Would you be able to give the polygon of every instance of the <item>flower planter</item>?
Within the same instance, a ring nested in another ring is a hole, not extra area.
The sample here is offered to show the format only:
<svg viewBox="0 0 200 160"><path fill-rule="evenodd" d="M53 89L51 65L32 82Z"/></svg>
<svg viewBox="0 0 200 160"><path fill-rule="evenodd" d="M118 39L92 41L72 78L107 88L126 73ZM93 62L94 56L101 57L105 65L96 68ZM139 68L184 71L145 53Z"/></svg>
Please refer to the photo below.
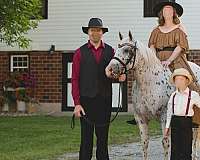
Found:
<svg viewBox="0 0 200 160"><path fill-rule="evenodd" d="M26 105L24 101L17 101L17 111L20 112L25 112L26 110Z"/></svg>
<svg viewBox="0 0 200 160"><path fill-rule="evenodd" d="M7 103L5 103L2 108L2 112L8 112L9 111L9 107Z"/></svg>
<svg viewBox="0 0 200 160"><path fill-rule="evenodd" d="M36 113L37 111L37 109L34 103L27 103L27 113L31 113L29 114L33 113Z"/></svg>

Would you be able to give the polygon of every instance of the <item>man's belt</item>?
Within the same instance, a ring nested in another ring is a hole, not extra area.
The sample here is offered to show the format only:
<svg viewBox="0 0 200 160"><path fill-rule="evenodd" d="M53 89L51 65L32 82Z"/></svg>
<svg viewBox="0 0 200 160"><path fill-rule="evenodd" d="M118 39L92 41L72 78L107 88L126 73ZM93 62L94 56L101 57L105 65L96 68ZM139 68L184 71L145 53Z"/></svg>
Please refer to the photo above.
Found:
<svg viewBox="0 0 200 160"><path fill-rule="evenodd" d="M157 53L158 52L163 51L175 51L173 50L177 47L165 47L161 49L160 48L156 48Z"/></svg>

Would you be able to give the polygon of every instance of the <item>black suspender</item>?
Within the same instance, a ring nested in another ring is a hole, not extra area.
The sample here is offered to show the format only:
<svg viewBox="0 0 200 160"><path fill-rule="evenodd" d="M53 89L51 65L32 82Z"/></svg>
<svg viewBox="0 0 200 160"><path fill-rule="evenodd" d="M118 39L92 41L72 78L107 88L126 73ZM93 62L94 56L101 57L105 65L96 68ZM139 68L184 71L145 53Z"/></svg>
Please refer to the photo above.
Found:
<svg viewBox="0 0 200 160"><path fill-rule="evenodd" d="M191 98L191 90L189 90L189 92L187 104L185 116L189 115L188 114L190 104ZM174 115L174 105L176 104L174 104L176 93L173 95L172 104L172 112Z"/></svg>
<svg viewBox="0 0 200 160"><path fill-rule="evenodd" d="M172 112L174 115L174 104L175 106L174 102L176 94L176 92L173 97L172 104Z"/></svg>
<svg viewBox="0 0 200 160"><path fill-rule="evenodd" d="M191 99L191 90L189 90L189 94L188 99L186 111L185 115L187 115L189 110L189 107Z"/></svg>

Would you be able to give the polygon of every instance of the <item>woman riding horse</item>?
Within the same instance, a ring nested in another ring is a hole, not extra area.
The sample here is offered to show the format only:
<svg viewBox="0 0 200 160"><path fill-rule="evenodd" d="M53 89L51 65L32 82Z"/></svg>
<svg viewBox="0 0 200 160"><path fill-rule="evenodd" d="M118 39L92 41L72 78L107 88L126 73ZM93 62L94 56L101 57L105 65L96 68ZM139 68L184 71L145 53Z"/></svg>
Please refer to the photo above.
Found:
<svg viewBox="0 0 200 160"><path fill-rule="evenodd" d="M157 56L165 67L169 67L172 72L176 69L180 68L184 68L188 70L192 76L194 81L190 84L189 88L196 91L200 94L200 88L198 83L197 85L197 80L189 65L187 61L186 54L189 47L188 44L187 35L185 29L180 23L179 17L181 17L183 13L183 9L181 5L177 3L173 2L165 1L167 2L162 2L157 4L154 8L154 12L155 14L158 18L158 25L151 33L151 35L149 41L149 47L155 51ZM195 106L195 114L193 118L193 123L198 124L200 124L200 111Z"/></svg>

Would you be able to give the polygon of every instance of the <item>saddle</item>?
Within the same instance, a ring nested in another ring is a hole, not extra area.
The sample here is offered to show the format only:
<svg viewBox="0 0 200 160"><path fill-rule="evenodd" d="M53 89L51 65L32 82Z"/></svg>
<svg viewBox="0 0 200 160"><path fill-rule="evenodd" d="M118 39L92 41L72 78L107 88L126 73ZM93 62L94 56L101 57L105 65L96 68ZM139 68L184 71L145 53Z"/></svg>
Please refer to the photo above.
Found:
<svg viewBox="0 0 200 160"><path fill-rule="evenodd" d="M195 126L199 126L200 124L200 108L198 108L198 107L194 105L193 107L194 111L194 115L192 119L193 123Z"/></svg>
<svg viewBox="0 0 200 160"><path fill-rule="evenodd" d="M199 108L195 105L193 106L194 114L192 119L194 128L199 126L200 124L200 108ZM195 82L192 82L194 83L190 85L189 88L199 93L200 96L200 86L197 82L196 80Z"/></svg>
<svg viewBox="0 0 200 160"><path fill-rule="evenodd" d="M200 108L199 108L195 105L193 106L194 114L192 120L193 121L193 125L194 127L198 127L200 124ZM194 80L193 84L192 84L188 87L195 91L199 93L200 96L200 86L197 82L196 78L193 73L194 72L190 71L192 74Z"/></svg>
<svg viewBox="0 0 200 160"><path fill-rule="evenodd" d="M200 108L199 108L195 105L193 106L194 114L192 119L193 123L194 128L196 126L197 128L200 124ZM188 86L191 88L195 91L199 93L200 96L200 85L196 82L193 83L196 85Z"/></svg>

